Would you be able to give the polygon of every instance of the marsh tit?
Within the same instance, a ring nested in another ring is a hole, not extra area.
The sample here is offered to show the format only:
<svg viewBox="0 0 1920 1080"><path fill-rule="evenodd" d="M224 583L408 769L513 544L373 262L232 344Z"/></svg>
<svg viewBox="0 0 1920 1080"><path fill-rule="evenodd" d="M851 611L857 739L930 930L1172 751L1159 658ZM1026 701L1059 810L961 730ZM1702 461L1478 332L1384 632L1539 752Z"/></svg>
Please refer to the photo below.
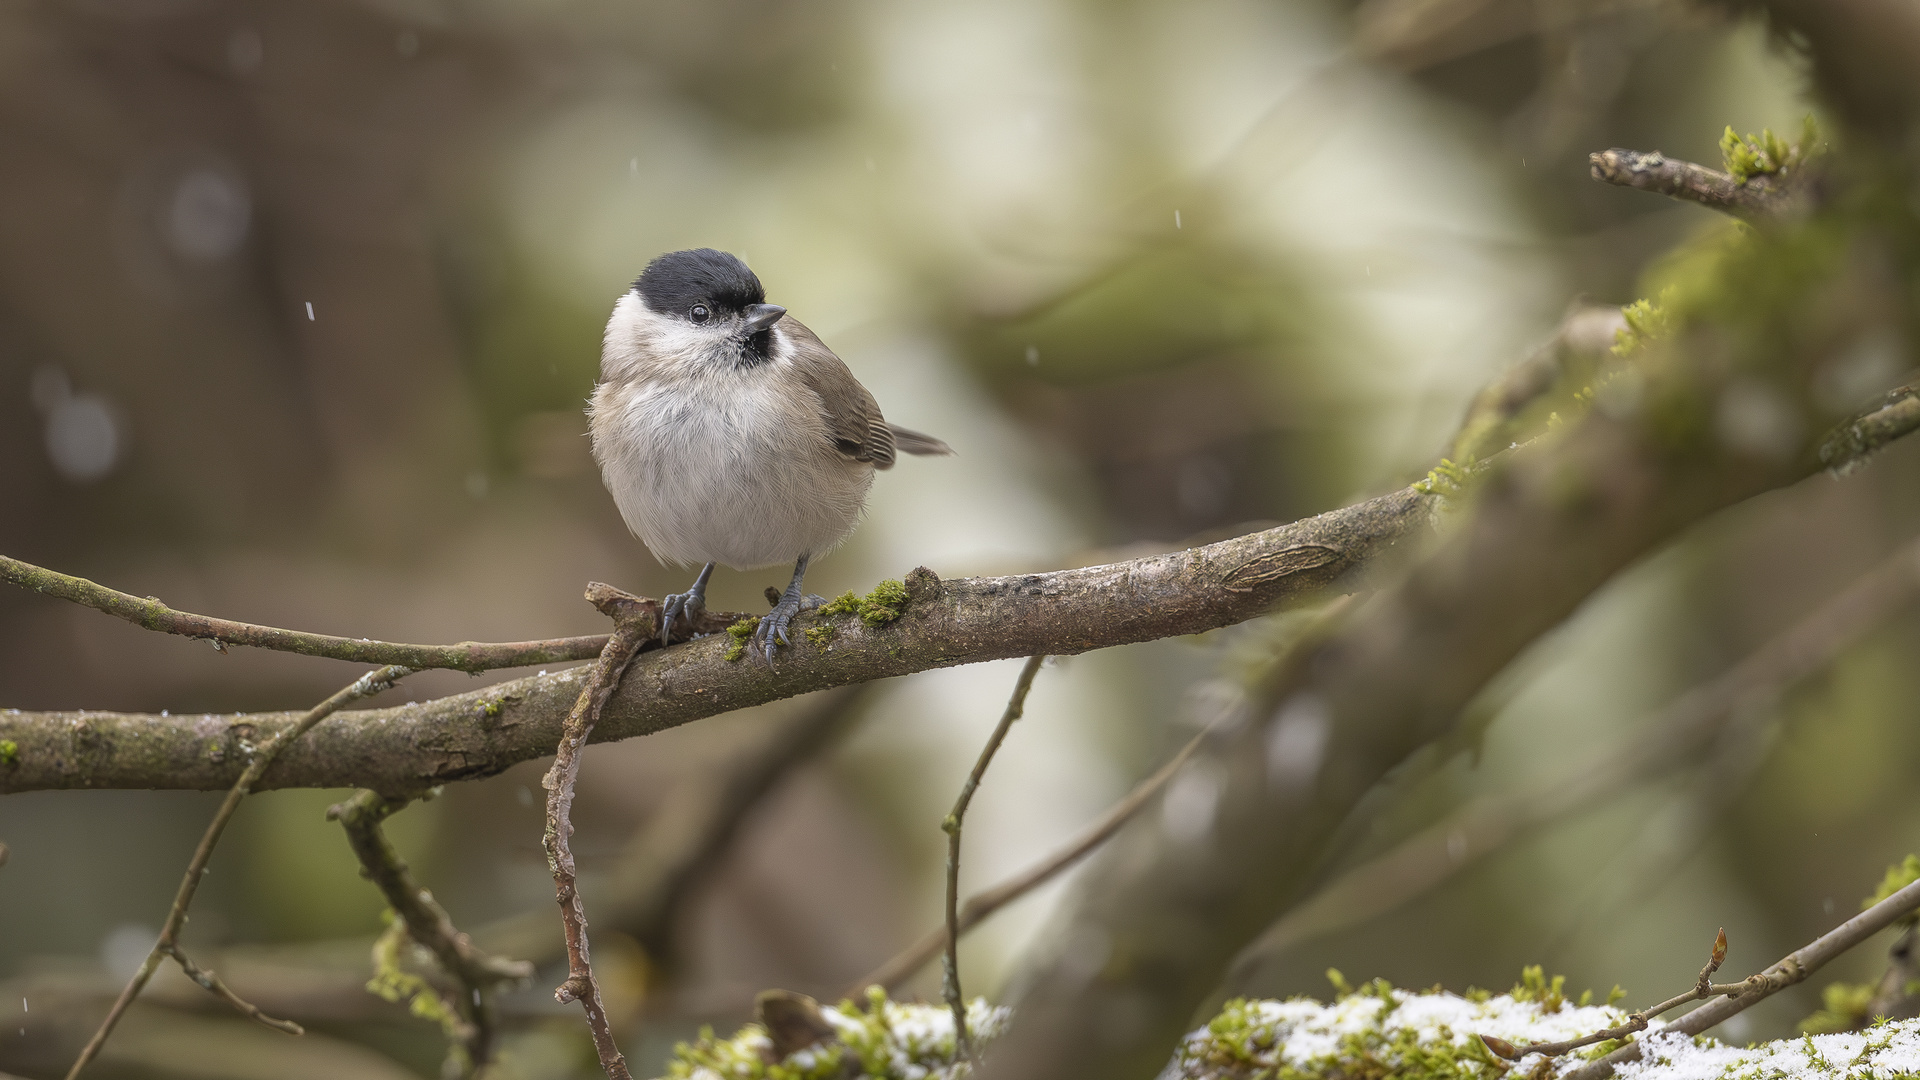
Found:
<svg viewBox="0 0 1920 1080"><path fill-rule="evenodd" d="M752 639L770 662L794 615L819 601L801 591L809 561L843 541L857 522L876 469L892 468L898 452L937 456L953 453L944 441L885 422L877 403L837 355L781 306L766 303L762 283L741 260L725 252L700 248L656 257L616 304L605 331L600 378L588 407L593 454L626 524L662 563L704 566L689 590L664 601L661 635L667 641L673 621L703 613L707 583L717 563L743 570L793 562L792 580Z"/></svg>

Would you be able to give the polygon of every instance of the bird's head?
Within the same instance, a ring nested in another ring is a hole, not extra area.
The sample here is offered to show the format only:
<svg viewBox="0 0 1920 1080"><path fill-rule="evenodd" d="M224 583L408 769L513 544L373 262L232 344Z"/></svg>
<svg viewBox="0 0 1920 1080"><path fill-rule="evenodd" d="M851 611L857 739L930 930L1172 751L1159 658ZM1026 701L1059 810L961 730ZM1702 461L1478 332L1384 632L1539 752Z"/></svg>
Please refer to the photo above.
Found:
<svg viewBox="0 0 1920 1080"><path fill-rule="evenodd" d="M666 253L652 260L633 284L630 294L616 309L608 337L623 329L634 336L634 343L663 361L743 367L764 363L772 355L774 327L785 314L785 308L766 303L763 285L745 263L729 253L707 248Z"/></svg>

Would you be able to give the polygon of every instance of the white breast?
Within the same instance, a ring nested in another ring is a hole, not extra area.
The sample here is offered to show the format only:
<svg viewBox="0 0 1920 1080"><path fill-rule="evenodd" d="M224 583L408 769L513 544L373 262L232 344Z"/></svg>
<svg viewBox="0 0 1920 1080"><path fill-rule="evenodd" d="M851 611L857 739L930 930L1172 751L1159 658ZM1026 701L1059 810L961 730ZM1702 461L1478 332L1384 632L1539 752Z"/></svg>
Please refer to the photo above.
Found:
<svg viewBox="0 0 1920 1080"><path fill-rule="evenodd" d="M682 565L718 562L741 570L791 562L803 554L820 554L840 543L855 525L873 477L871 465L847 461L834 451L817 398L780 358L749 368L726 370L625 371L597 386L590 409L594 456L626 523L660 561Z"/></svg>

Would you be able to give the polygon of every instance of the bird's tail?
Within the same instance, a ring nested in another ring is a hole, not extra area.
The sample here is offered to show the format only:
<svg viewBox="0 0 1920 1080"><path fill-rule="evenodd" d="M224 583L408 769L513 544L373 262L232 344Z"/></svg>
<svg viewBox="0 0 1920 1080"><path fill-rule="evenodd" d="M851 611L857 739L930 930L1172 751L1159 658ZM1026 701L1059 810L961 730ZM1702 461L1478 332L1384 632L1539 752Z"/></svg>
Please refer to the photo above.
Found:
<svg viewBox="0 0 1920 1080"><path fill-rule="evenodd" d="M896 449L907 453L922 456L951 455L955 453L948 444L937 438L908 429L888 422L888 427L893 433Z"/></svg>

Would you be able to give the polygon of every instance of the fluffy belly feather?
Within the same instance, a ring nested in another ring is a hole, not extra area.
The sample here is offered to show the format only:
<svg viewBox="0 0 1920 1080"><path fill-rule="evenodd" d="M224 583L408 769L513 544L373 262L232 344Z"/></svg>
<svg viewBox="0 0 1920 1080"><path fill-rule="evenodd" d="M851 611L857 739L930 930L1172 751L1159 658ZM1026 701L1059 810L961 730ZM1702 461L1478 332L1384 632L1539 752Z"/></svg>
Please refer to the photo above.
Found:
<svg viewBox="0 0 1920 1080"><path fill-rule="evenodd" d="M815 401L800 400L763 380L734 378L723 388L701 385L666 390L658 385L600 386L595 392L592 423L595 451L606 484L628 525L660 561L682 565L716 562L741 570L792 562L803 554L821 554L847 537L859 515L874 472L869 465L845 460L833 450Z"/></svg>

